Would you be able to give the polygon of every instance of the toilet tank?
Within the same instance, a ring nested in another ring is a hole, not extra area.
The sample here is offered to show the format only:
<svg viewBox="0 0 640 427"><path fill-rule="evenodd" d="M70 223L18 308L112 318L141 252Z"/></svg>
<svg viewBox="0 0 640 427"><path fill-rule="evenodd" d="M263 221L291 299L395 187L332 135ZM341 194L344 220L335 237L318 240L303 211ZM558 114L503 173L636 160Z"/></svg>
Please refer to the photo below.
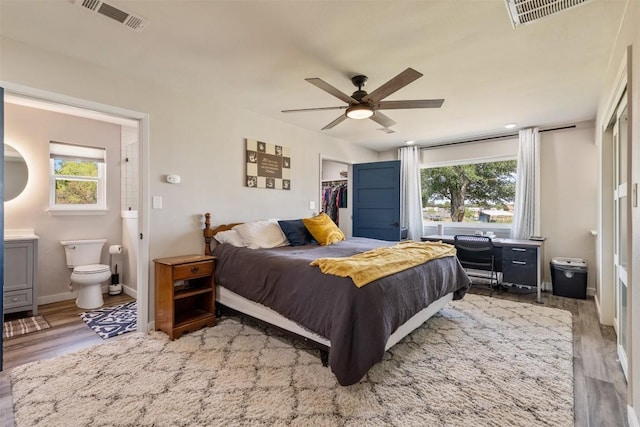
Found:
<svg viewBox="0 0 640 427"><path fill-rule="evenodd" d="M75 240L61 241L60 243L64 246L67 265L68 268L73 268L81 265L100 264L102 249L106 239L95 239L91 240Z"/></svg>

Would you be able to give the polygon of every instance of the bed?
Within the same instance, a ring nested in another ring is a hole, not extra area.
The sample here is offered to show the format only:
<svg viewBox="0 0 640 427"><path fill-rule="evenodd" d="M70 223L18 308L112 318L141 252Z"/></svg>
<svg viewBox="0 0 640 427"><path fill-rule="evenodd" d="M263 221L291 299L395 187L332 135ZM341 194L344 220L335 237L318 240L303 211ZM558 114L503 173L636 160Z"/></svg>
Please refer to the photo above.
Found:
<svg viewBox="0 0 640 427"><path fill-rule="evenodd" d="M455 256L439 258L374 281L363 287L357 287L351 278L322 273L318 267L309 264L316 259L327 257L346 257L380 247L390 246L398 243L362 238L350 238L324 246L313 244L250 249L226 243L217 244L210 250L216 234L233 228L236 224L225 225L211 229L208 215L205 224L205 252L217 257L215 274L217 303L305 338L328 352L328 364L341 385L356 384L373 365L380 361L386 351L452 300L462 298L471 282Z"/></svg>

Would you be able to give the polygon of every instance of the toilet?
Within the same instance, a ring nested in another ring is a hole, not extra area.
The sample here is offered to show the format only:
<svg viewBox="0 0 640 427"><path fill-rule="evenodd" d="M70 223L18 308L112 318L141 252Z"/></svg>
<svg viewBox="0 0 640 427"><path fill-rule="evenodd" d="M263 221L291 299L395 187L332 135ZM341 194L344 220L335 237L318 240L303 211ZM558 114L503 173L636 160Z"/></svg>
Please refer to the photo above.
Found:
<svg viewBox="0 0 640 427"><path fill-rule="evenodd" d="M102 249L106 239L95 239L91 240L72 240L59 242L65 247L66 262L68 268L73 268L71 275L71 282L78 286L78 295L76 300L76 304L79 308L86 309L93 309L101 307L104 303L101 286L101 284L110 278L111 274L109 265L100 264Z"/></svg>

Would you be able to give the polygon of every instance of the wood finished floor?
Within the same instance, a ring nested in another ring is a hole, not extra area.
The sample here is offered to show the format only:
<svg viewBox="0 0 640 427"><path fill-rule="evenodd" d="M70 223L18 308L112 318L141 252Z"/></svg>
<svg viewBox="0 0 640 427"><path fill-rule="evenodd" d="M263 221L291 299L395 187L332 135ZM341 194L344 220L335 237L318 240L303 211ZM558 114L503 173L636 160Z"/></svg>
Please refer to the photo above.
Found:
<svg viewBox="0 0 640 427"><path fill-rule="evenodd" d="M604 326L599 324L593 299L581 300L557 297L545 292L542 297L545 306L563 309L573 313L574 375L574 392L575 426L582 427L628 427L626 412L627 385L617 359L615 334L612 327ZM11 392L8 372L11 368L27 362L53 357L104 341L84 324L78 315L84 310L77 309L72 301L41 306L38 314L44 315L51 325L51 329L4 341L4 372L0 373L0 426L14 426ZM493 297L528 303L535 303L535 293L494 292ZM106 297L105 305L114 305L131 300L128 296ZM473 287L472 293L488 295L488 291L479 287Z"/></svg>
<svg viewBox="0 0 640 427"><path fill-rule="evenodd" d="M73 300L38 306L38 315L44 316L52 328L25 335L5 339L3 348L4 356L3 367L4 371L0 373L0 426L9 427L14 426L11 390L8 374L11 368L33 361L51 358L94 345L105 341L86 325L79 315L87 310L78 308ZM112 306L131 301L134 299L125 294L115 296L104 295L105 307ZM6 315L6 320L10 320L21 316L16 314Z"/></svg>

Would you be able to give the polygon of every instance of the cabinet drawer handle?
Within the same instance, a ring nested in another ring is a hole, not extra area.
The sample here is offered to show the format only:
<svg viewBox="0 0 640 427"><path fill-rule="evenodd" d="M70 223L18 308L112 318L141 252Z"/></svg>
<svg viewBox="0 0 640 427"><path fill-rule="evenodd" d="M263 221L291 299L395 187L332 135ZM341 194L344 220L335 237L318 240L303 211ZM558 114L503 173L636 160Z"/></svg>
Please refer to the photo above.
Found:
<svg viewBox="0 0 640 427"><path fill-rule="evenodd" d="M512 248L512 251L524 252L527 250L524 248Z"/></svg>
<svg viewBox="0 0 640 427"><path fill-rule="evenodd" d="M524 265L528 264L526 263L528 262L518 261L512 261L513 264Z"/></svg>
<svg viewBox="0 0 640 427"><path fill-rule="evenodd" d="M18 301L20 299L17 297L13 297L12 300L14 302Z"/></svg>
<svg viewBox="0 0 640 427"><path fill-rule="evenodd" d="M199 271L199 267L195 266L191 268L191 272L193 273L197 273Z"/></svg>

